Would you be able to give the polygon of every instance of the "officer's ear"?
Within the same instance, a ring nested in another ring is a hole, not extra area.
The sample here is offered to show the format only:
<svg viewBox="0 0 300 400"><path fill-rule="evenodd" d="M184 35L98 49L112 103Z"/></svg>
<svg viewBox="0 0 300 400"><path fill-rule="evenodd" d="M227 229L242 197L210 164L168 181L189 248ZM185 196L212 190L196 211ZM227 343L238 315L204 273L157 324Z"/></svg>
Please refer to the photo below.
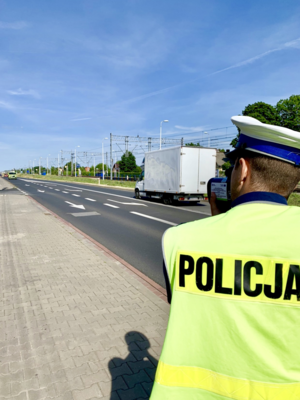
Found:
<svg viewBox="0 0 300 400"><path fill-rule="evenodd" d="M249 160L245 158L241 157L238 157L235 163L235 167L234 167L238 173L239 178L238 179L240 183L241 184L245 184L247 180L247 177L249 181L250 167Z"/></svg>
<svg viewBox="0 0 300 400"><path fill-rule="evenodd" d="M241 167L241 178L246 185L250 185L250 181L251 169L249 159L245 158L242 158L241 161L240 165Z"/></svg>

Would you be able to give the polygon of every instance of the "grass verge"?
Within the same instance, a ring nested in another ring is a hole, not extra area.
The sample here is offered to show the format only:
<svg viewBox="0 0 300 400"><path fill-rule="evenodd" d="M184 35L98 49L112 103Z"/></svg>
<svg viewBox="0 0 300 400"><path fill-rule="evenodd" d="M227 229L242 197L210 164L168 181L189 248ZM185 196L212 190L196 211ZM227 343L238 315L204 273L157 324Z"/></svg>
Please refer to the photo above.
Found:
<svg viewBox="0 0 300 400"><path fill-rule="evenodd" d="M98 186L110 186L126 188L131 188L132 190L135 186L135 182L129 181L115 181L105 180L105 184L101 182L104 180L100 180L100 185L99 185L99 181L97 178L81 177L70 177L46 176L38 175L22 174L18 174L18 177L23 178L42 180L53 181L66 182L70 182L83 183L90 184Z"/></svg>
<svg viewBox="0 0 300 400"><path fill-rule="evenodd" d="M296 206L300 207L300 194L296 193L292 193L289 198L288 201L288 205L291 206Z"/></svg>

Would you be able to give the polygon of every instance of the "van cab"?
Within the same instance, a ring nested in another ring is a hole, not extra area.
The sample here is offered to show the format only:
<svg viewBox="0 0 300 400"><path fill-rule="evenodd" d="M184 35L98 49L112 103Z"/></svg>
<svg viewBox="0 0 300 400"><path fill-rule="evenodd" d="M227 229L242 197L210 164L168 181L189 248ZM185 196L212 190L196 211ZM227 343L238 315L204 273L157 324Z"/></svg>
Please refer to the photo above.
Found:
<svg viewBox="0 0 300 400"><path fill-rule="evenodd" d="M14 171L10 171L8 174L8 178L9 180L13 179L17 179L16 174L16 172Z"/></svg>

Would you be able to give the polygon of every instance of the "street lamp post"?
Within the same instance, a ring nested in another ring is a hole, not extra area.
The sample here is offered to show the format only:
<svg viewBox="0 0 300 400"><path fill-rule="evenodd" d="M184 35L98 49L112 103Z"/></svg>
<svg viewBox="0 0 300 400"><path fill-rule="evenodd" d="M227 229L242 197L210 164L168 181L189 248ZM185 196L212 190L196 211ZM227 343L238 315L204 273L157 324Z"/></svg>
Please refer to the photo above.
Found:
<svg viewBox="0 0 300 400"><path fill-rule="evenodd" d="M93 153L94 161L94 178L95 176L95 155Z"/></svg>
<svg viewBox="0 0 300 400"><path fill-rule="evenodd" d="M205 132L203 133L208 135L208 147L210 147L210 137L208 132Z"/></svg>
<svg viewBox="0 0 300 400"><path fill-rule="evenodd" d="M48 164L48 157L51 155L49 154L48 153L47 160L47 175L49 171ZM51 174L51 168L50 170L50 176Z"/></svg>
<svg viewBox="0 0 300 400"><path fill-rule="evenodd" d="M104 151L103 146L104 140L105 140L109 139L107 137L103 139L102 142L102 167L103 181L105 180L104 173Z"/></svg>
<svg viewBox="0 0 300 400"><path fill-rule="evenodd" d="M168 120L164 120L160 122L160 151L161 149L162 135L162 124L165 123L170 122Z"/></svg>
<svg viewBox="0 0 300 400"><path fill-rule="evenodd" d="M80 148L79 147L81 146L79 146L75 147L75 178L77 175L77 166L76 153L77 147Z"/></svg>
<svg viewBox="0 0 300 400"><path fill-rule="evenodd" d="M41 168L40 161L42 157L40 157L39 160L39 175L41 175Z"/></svg>

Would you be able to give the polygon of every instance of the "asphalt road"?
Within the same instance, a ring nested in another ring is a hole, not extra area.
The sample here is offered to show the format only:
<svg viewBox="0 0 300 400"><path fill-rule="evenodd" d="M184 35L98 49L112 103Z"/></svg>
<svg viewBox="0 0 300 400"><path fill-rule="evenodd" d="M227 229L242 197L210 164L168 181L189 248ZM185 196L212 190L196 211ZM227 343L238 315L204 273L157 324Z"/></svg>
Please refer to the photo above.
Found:
<svg viewBox="0 0 300 400"><path fill-rule="evenodd" d="M134 199L134 189L124 190L112 188L82 185L75 183L63 183L47 181L41 181L26 179L17 179L13 184L26 194L30 195L37 201L106 247L165 288L162 267L161 239L165 230L178 224L208 217L211 212L206 202L197 205L183 204L176 206L164 205L156 201Z"/></svg>

